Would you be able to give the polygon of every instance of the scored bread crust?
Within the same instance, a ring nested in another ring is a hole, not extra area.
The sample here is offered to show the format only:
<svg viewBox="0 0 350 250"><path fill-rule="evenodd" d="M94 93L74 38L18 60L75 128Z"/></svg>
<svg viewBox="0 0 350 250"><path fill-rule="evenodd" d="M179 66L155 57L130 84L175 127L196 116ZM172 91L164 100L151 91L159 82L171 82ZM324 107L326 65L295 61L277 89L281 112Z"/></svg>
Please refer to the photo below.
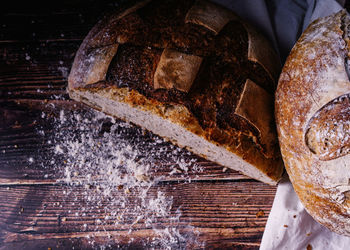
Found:
<svg viewBox="0 0 350 250"><path fill-rule="evenodd" d="M276 93L275 107L277 128L283 160L294 188L304 206L313 218L334 232L350 236L350 156L346 150L349 146L348 141L345 137L350 119L349 107L348 103L350 91L350 83L348 75L347 62L349 55L348 32L349 18L345 10L333 15L316 20L307 28L292 50L283 68Z"/></svg>
<svg viewBox="0 0 350 250"><path fill-rule="evenodd" d="M206 98L198 85L198 75L202 74L207 64L207 58L212 56L214 52L209 49L221 36L226 45L228 38L220 33L232 21L241 22L233 13L221 7L205 1L183 1L185 10L183 24L205 35L203 41L193 39L194 43L209 43L207 50L187 45L188 41L174 30L170 40L162 35L151 43L145 38L143 42L146 49L140 50L143 56L151 54L146 62L154 60L150 65L140 65L148 72L140 74L145 82L137 83L139 87L123 86L122 79L115 80L115 76L121 70L117 60L124 48L135 44L137 51L142 45L139 41L140 31L136 30L135 25L123 32L123 27L118 22L125 17L135 21L140 26L145 24L139 20L143 9L151 1L143 1L132 7L115 13L97 24L90 32L77 52L68 81L68 88L70 97L109 114L143 127L205 158L227 167L235 169L251 177L269 184L276 184L281 177L283 168L274 127L273 110L273 93L279 61L276 55L263 38L250 28L245 30L248 43L246 52L239 52L247 57L241 64L241 59L226 53L230 48L223 47L218 50L222 58L238 65L252 61L257 73L264 71L266 76L256 77L257 80L247 78L237 89L237 95L230 114L242 129L238 129L230 126L220 127L216 118L209 120L206 115L212 113L201 110L202 120L196 113L195 105L216 109L211 103L205 104ZM208 18L224 11L223 17L212 30L201 24ZM221 89L214 84L208 87L210 94L218 92L220 103ZM255 53L260 43L266 52L266 56ZM203 10L208 12L205 19L195 17ZM134 57L130 64L122 64L125 69L135 70L129 65L136 62ZM256 112L249 106L249 102L257 102ZM141 14L133 14L136 10L141 10ZM256 94L255 99L248 94ZM144 26L144 30L150 29Z"/></svg>

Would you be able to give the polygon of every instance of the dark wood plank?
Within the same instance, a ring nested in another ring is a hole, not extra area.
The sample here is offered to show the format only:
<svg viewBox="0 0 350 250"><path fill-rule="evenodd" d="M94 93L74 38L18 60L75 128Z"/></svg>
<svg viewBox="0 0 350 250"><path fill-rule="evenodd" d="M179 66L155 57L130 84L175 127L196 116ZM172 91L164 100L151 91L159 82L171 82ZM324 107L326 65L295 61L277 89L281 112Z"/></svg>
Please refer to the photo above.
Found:
<svg viewBox="0 0 350 250"><path fill-rule="evenodd" d="M66 0L64 1L51 2L35 1L28 2L20 1L15 1L9 2L1 8L0 15L0 43L7 43L17 41L31 41L35 40L44 41L59 41L63 41L81 39L85 36L94 24L107 12L123 3L128 2L119 0L89 1L76 0L72 1Z"/></svg>
<svg viewBox="0 0 350 250"><path fill-rule="evenodd" d="M54 42L46 43L36 42L24 43L26 42L11 43L0 46L0 100L17 100L21 99L44 100L54 100L56 99L67 100L68 96L66 92L67 78L76 51L80 44L80 42Z"/></svg>
<svg viewBox="0 0 350 250"><path fill-rule="evenodd" d="M49 141L56 141L66 139L56 127L59 122L59 115L61 110L65 110L66 114L75 110L84 113L90 109L77 103L70 101L51 101L34 103L30 101L30 106L26 106L26 102L19 105L15 103L5 103L5 108L0 108L0 113L4 119L0 127L0 185L33 184L43 184L59 182L62 178L62 172L58 169L65 169L61 160L62 166L58 166L56 161L53 165L50 160L58 157L54 155L54 149L57 144L49 144ZM150 175L163 181L180 180L216 180L214 179L238 180L249 179L249 178L234 171L220 166L189 153L188 151L180 149L167 142L155 144L153 142L161 138L150 133L143 134L143 131L136 127L130 127L123 130L122 139L127 141L135 147L144 152L156 152L162 150L163 154L159 154L158 158L150 171ZM188 171L178 167L174 173L174 167L179 159L192 160L196 161L196 169L192 169L195 165L189 165ZM90 131L84 132L86 135L93 134L96 129L102 128L106 121L102 120L91 126ZM69 124L69 129L76 130L79 134L79 128L75 127L82 124ZM168 154L177 149L178 158ZM27 161L31 158L35 159L34 163ZM44 118L41 117L45 114Z"/></svg>
<svg viewBox="0 0 350 250"><path fill-rule="evenodd" d="M165 183L160 183L150 189L144 199L148 200L157 197L158 192L162 192L168 199L172 199L172 205L164 216L153 216L148 213L147 218L152 218L150 224L145 223L143 209L138 209L141 189L130 190L130 194L125 194L123 190L113 190L111 195L106 197L101 196L92 202L99 201L93 206L87 199L92 196L95 190L80 186L75 187L55 185L47 185L0 187L0 201L2 213L0 224L3 229L1 236L4 246L26 242L27 246L37 246L38 240L59 239L79 239L83 247L89 241L95 241L98 245L110 243L114 246L119 244L130 247L137 246L141 243L148 247L152 246L152 237L159 237L154 229L165 230L172 228L176 229L184 238L179 237L174 240L173 247L205 247L210 248L224 246L237 247L241 246L257 248L259 244L274 196L275 188L258 182L219 182ZM125 209L117 201L123 197L128 199L128 205ZM163 236L156 242L171 245L171 240ZM138 216L142 217L136 224L135 221ZM129 242L133 237L136 242Z"/></svg>

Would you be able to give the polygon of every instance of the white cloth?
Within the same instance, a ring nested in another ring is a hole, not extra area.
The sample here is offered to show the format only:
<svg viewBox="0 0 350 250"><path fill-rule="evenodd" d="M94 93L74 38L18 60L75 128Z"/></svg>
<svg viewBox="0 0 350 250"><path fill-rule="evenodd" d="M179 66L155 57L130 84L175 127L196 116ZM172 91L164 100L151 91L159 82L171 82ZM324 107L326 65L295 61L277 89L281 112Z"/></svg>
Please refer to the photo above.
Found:
<svg viewBox="0 0 350 250"><path fill-rule="evenodd" d="M345 3L345 0L252 0L212 0L231 9L244 19L251 23L261 31L272 43L279 52L282 64L302 32L307 27L309 23L318 18L326 16L341 10ZM285 249L292 250L305 249L309 244L313 250L318 249L336 250L343 249L350 249L350 237L341 236L330 231L318 223L308 214L294 191L292 186L287 176L283 180L278 186L274 202L267 222L260 249L263 250L278 250Z"/></svg>
<svg viewBox="0 0 350 250"><path fill-rule="evenodd" d="M332 232L315 221L306 211L296 194L287 176L279 183L272 208L270 213L261 244L260 250L293 250L306 249L309 244L313 250L323 249L332 250L350 249L350 237L342 236Z"/></svg>

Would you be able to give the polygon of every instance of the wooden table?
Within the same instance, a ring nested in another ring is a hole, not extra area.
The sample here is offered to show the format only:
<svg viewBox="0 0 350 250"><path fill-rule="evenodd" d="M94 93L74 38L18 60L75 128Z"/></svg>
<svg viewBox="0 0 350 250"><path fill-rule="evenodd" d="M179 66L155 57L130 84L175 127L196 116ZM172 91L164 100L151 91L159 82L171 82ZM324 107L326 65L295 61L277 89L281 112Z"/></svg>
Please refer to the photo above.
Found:
<svg viewBox="0 0 350 250"><path fill-rule="evenodd" d="M13 2L7 7L2 6L0 29L0 202L1 209L0 224L0 249L21 249L96 248L100 246L127 248L137 248L158 247L151 242L153 237L157 237L153 228L163 229L168 226L171 218L166 217L158 220L155 225L147 226L141 223L124 222L123 226L106 225L103 230L95 227L96 221L91 219L105 216L102 209L92 209L89 214L82 215L78 209L84 203L83 186L70 187L71 194L64 193L67 188L65 184L58 182L57 165L54 169L36 162L29 164L27 160L34 156L40 159L40 153L51 149L38 134L37 127L42 127L45 135L51 136L54 131L52 125L40 118L43 111L57 117L59 110L85 109L69 99L66 93L67 76L76 52L82 40L104 12L115 6L114 1L67 1L48 2L44 5L34 4L29 1L25 4ZM198 173L188 173L186 177L179 175L169 175L171 170L165 166L155 174L162 177L150 192L160 190L173 199L172 217L176 209L181 210L176 226L184 238L172 243L171 248L216 248L255 249L259 247L264 229L273 201L276 188L253 180L236 172L198 158L198 163L205 171ZM116 189L116 197L120 194Z"/></svg>

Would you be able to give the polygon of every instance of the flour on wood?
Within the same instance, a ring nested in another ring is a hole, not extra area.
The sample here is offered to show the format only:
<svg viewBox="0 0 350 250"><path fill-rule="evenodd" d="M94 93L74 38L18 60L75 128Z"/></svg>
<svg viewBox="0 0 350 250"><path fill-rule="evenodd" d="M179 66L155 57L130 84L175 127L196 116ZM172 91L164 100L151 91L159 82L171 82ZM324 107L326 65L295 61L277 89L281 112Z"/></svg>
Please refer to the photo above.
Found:
<svg viewBox="0 0 350 250"><path fill-rule="evenodd" d="M181 175L189 181L188 172L199 173L203 169L196 163L197 158L187 151L177 147L148 132L124 122L117 121L113 118L96 111L90 111L85 113L61 110L55 122L55 129L52 137L46 143L51 146L52 157L44 162L57 170L61 177L58 182L66 185L66 195L76 195L81 210L73 216L84 216L91 215L92 224L83 224L81 231L107 231L113 225L118 228L127 226L130 233L139 228L151 228L157 237L150 237L147 244L159 248L178 247L190 240L197 242L197 234L190 225L186 226L187 231L193 231L190 237L180 232L181 208L173 203L173 197L160 189L160 180L165 176L158 176L153 174L172 164L169 175ZM101 218L96 218L96 209L100 209L105 215ZM88 240L93 245L97 244L92 233ZM41 117L46 120L51 115L43 113ZM82 193L75 193L78 187L82 188ZM163 225L165 219L167 223L164 229ZM131 238L129 244L135 240Z"/></svg>

